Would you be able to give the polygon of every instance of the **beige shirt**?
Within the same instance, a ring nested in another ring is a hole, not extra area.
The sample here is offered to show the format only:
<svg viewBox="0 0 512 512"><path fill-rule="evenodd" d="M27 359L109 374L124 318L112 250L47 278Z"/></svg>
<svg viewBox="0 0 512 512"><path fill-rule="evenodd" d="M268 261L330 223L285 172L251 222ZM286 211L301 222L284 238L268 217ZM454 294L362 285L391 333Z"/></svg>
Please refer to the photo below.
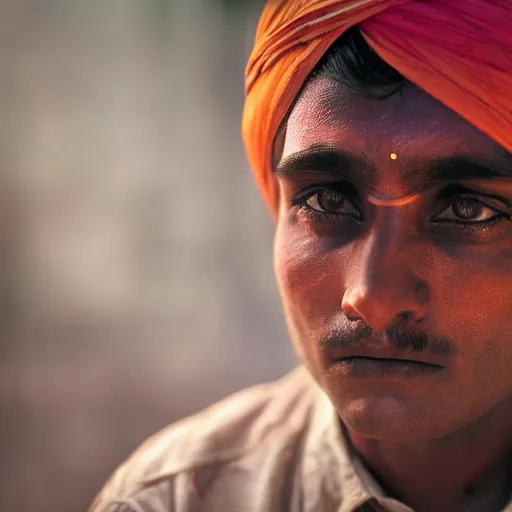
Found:
<svg viewBox="0 0 512 512"><path fill-rule="evenodd" d="M373 511L412 512L410 508L386 496L353 452L340 427L338 417L330 401L302 366L281 380L242 391L189 418L168 427L144 443L114 474L92 504L88 512L369 512Z"/></svg>

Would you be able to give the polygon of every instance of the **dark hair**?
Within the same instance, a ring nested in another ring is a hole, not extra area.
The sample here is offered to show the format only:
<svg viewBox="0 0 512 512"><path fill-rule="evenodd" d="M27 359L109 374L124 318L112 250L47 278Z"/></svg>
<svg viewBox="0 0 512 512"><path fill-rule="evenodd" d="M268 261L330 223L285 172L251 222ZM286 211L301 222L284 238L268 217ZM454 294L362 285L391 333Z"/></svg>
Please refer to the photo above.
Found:
<svg viewBox="0 0 512 512"><path fill-rule="evenodd" d="M341 82L353 92L364 97L372 99L384 99L399 91L408 82L400 73L385 62L379 56L368 44L357 26L348 30L331 46L310 75L310 79L316 77L330 77Z"/></svg>

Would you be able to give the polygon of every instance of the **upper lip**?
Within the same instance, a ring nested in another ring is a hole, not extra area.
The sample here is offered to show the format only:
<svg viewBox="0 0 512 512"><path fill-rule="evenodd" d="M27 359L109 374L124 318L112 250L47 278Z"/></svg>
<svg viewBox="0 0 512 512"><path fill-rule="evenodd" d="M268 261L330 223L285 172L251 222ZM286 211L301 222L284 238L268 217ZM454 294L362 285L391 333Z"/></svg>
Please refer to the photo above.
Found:
<svg viewBox="0 0 512 512"><path fill-rule="evenodd" d="M389 345L376 347L362 344L352 347L339 347L327 348L326 352L329 358L333 361L338 361L355 357L362 357L374 359L393 360L439 366L442 367L446 363L445 358L431 354L419 352L411 350L399 350Z"/></svg>

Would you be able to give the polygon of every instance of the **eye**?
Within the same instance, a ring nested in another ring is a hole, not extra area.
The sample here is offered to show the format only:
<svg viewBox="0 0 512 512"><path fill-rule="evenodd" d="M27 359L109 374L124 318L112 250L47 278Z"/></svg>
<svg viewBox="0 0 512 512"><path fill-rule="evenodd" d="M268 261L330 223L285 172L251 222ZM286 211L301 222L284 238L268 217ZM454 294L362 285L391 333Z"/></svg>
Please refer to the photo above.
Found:
<svg viewBox="0 0 512 512"><path fill-rule="evenodd" d="M361 218L361 213L351 200L344 194L338 191L330 189L322 189L311 195L304 202L305 206L314 211L320 213L334 215L344 215L351 216L358 219Z"/></svg>
<svg viewBox="0 0 512 512"><path fill-rule="evenodd" d="M435 219L435 221L444 222L453 222L469 224L473 224L490 222L500 217L506 217L504 213L488 206L478 199L473 197L467 197L461 196L456 199L439 215Z"/></svg>

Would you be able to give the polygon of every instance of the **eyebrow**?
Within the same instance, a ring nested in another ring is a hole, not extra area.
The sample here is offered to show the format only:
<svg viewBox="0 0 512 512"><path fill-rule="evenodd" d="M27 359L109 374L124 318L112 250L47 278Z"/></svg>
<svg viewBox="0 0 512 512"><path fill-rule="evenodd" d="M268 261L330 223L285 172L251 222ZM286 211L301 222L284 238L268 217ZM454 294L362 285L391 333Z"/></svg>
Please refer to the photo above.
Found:
<svg viewBox="0 0 512 512"><path fill-rule="evenodd" d="M375 178L377 173L371 162L360 156L340 149L327 146L316 146L316 145L291 154L281 160L277 166L275 172L276 177L281 178L285 178L299 174L320 174L338 176L354 177L358 176L365 181L370 181Z"/></svg>
<svg viewBox="0 0 512 512"><path fill-rule="evenodd" d="M376 181L378 173L376 167L364 157L334 147L317 145L287 156L278 165L275 171L276 178L285 178L297 175L320 174L326 176L350 179L368 185ZM500 179L512 179L512 158L510 165L501 164L495 161L483 160L480 156L463 154L435 159L411 161L402 172L401 180L411 187L423 189L435 182L445 181L487 180Z"/></svg>

